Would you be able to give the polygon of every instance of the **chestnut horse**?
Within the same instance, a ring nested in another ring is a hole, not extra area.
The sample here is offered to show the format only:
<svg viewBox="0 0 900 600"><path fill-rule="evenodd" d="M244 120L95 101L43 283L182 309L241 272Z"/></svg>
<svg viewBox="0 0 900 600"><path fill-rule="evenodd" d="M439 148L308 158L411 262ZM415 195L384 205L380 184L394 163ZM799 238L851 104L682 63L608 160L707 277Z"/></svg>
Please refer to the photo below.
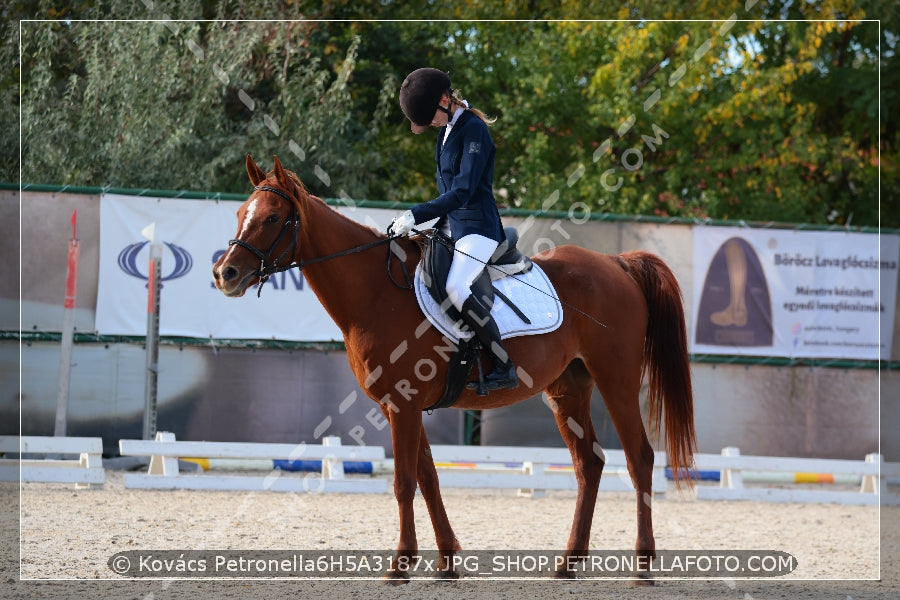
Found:
<svg viewBox="0 0 900 600"><path fill-rule="evenodd" d="M564 556L584 556L588 551L591 526L604 460L591 420L590 403L593 387L598 386L621 441L636 494L638 555L656 556L651 514L651 474L655 455L642 421L639 399L643 375L647 374L650 421L658 431L664 423L666 453L675 475L692 466L695 447L692 389L681 292L673 273L657 255L639 251L610 256L568 245L532 257L554 284L566 311L559 329L539 336L511 338L505 343L519 375L520 387L479 397L474 390L465 390L453 408L486 409L506 406L546 392L559 432L571 453L577 484L575 515ZM442 395L451 343L424 319L413 292L396 283L413 270L421 255L420 244L413 238L390 238L344 216L307 192L295 174L284 169L276 156L273 171L266 175L248 154L245 166L255 190L237 211L238 235L212 269L217 288L235 298L276 270L301 267L308 284L342 332L349 363L363 391L379 405L390 425L394 459L394 491L399 508L400 531L397 561L410 560L418 550L413 511L417 484L429 511L445 576L454 577L452 557L460 548L447 516L421 413ZM407 575L395 569L389 575L402 581ZM402 258L386 263L389 251Z"/></svg>

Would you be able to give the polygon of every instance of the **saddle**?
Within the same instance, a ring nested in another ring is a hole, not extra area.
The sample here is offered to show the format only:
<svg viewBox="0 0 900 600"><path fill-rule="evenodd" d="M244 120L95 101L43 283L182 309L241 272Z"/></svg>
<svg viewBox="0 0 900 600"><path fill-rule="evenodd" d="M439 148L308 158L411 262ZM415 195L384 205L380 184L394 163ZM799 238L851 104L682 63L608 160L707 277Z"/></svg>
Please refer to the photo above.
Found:
<svg viewBox="0 0 900 600"><path fill-rule="evenodd" d="M494 286L493 282L507 276L526 273L533 269L533 262L517 248L518 232L514 227L505 227L504 231L506 238L490 258L485 269L471 286L472 293L483 299L489 307L493 307L495 294L505 302L524 323L531 324L530 320L510 299ZM455 250L453 240L435 229L429 237L421 270L422 279L429 294L451 320L458 323L460 330L469 329L461 314L449 300L446 290L446 283ZM427 411L453 406L467 384L473 366L478 365L478 383L484 378L480 359L481 344L473 334L468 338L459 340L457 348L450 358L447 379L443 395L436 403L426 408ZM477 395L487 395L482 384L477 387Z"/></svg>

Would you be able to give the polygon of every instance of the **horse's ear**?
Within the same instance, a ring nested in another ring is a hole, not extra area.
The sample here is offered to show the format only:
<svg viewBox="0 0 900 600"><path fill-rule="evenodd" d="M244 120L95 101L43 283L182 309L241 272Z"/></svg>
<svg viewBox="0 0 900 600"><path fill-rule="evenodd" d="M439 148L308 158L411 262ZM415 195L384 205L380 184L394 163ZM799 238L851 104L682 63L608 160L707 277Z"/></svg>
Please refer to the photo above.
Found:
<svg viewBox="0 0 900 600"><path fill-rule="evenodd" d="M255 186L257 185L266 178L264 171L256 164L248 152L246 159L246 167L250 181Z"/></svg>
<svg viewBox="0 0 900 600"><path fill-rule="evenodd" d="M280 161L277 156L273 156L274 160L274 172L276 176L277 181L283 186L290 189L290 181Z"/></svg>

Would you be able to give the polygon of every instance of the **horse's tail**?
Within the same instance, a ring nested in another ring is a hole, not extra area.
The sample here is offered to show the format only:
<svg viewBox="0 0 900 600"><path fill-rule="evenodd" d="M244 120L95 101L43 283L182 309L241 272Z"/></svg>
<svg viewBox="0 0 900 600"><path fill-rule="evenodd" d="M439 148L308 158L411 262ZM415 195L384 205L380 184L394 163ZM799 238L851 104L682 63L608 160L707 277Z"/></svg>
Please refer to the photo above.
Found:
<svg viewBox="0 0 900 600"><path fill-rule="evenodd" d="M681 289L671 269L657 256L648 252L636 251L621 254L630 274L643 291L648 307L648 320L642 363L642 376L647 373L650 421L659 433L664 417L667 456L678 487L688 470L693 468L693 457L696 447L693 413L693 398L685 319ZM688 474L687 481L689 486L693 484Z"/></svg>

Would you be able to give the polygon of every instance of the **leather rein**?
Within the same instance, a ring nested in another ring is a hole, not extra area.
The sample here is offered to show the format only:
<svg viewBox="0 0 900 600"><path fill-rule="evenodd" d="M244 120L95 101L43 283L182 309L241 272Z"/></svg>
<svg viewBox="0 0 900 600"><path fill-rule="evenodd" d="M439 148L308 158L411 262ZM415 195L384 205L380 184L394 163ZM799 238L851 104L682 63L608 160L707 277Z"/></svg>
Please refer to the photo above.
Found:
<svg viewBox="0 0 900 600"><path fill-rule="evenodd" d="M292 213L273 242L265 252L249 243L239 239L232 239L228 241L229 246L236 245L249 251L260 259L260 266L255 274L259 279L257 297L260 297L264 283L274 274L294 269L301 270L307 266L348 255L357 253L394 241L392 236L328 255L307 260L294 261L284 265L279 265L287 256L292 256L298 247L300 227L300 215L295 200L282 190L271 186L263 185L256 185L254 191L272 192L289 202L292 207ZM389 278L394 285L402 289L412 289L413 283L404 260L400 261L406 284L402 285L395 280L391 269L393 257L395 253L393 247L388 251L387 266ZM284 238L288 233L290 226L294 226L290 245L273 260L271 256Z"/></svg>

